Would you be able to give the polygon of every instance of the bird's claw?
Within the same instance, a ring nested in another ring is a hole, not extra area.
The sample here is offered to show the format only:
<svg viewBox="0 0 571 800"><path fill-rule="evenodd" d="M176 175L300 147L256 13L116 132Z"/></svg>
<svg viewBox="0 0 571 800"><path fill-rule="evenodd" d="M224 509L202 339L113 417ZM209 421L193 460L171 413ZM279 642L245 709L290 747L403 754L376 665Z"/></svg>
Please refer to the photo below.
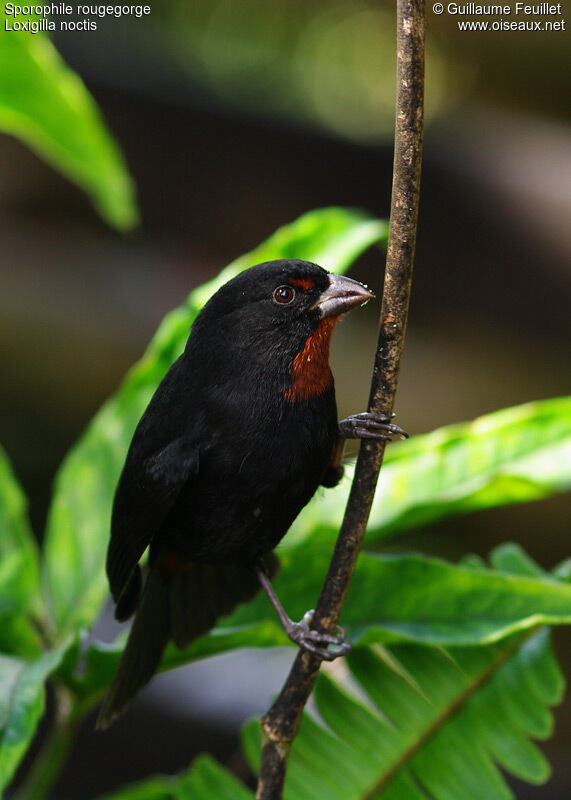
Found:
<svg viewBox="0 0 571 800"><path fill-rule="evenodd" d="M352 650L352 643L346 636L345 631L339 625L334 635L322 633L309 627L313 618L314 611L310 610L305 614L300 622L290 622L286 629L287 634L290 640L324 660L332 661L338 657L347 655ZM329 645L334 646L334 650L329 649Z"/></svg>
<svg viewBox="0 0 571 800"><path fill-rule="evenodd" d="M338 429L339 435L345 438L370 439L379 439L393 441L393 437L397 436L403 439L408 438L408 434L401 428L397 425L391 422L391 417L370 412L364 412L359 414L353 415L343 420L338 423Z"/></svg>

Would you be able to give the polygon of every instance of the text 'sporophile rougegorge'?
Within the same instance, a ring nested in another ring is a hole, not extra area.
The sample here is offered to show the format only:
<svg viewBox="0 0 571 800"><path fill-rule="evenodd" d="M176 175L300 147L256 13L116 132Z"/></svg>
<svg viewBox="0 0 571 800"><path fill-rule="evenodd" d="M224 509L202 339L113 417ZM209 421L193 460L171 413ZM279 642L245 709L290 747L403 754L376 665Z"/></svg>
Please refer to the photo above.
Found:
<svg viewBox="0 0 571 800"><path fill-rule="evenodd" d="M123 4L119 5L91 3L74 5L63 3L19 4L8 2L3 4L4 16L4 31L26 32L34 34L46 31L97 31L100 20L111 19L132 18L142 20L151 14L152 8L150 4Z"/></svg>

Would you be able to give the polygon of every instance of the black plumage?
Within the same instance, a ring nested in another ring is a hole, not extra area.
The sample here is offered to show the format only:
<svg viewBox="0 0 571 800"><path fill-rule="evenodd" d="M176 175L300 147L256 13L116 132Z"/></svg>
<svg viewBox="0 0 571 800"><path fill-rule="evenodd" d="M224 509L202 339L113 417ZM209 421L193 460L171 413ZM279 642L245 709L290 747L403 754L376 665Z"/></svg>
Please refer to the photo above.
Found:
<svg viewBox="0 0 571 800"><path fill-rule="evenodd" d="M342 475L334 384L329 365L329 341L336 318L350 307L364 302L373 295L356 281L331 275L317 265L301 261L276 261L252 267L223 286L208 302L195 321L184 352L163 379L135 431L115 495L107 568L118 620L136 615L127 646L100 714L99 725L105 728L155 672L168 639L183 647L260 589L255 567L265 558L264 571L271 576L277 569L277 559L271 553L320 484L334 486ZM143 582L139 560L149 547L148 572ZM344 431L341 435L369 435Z"/></svg>

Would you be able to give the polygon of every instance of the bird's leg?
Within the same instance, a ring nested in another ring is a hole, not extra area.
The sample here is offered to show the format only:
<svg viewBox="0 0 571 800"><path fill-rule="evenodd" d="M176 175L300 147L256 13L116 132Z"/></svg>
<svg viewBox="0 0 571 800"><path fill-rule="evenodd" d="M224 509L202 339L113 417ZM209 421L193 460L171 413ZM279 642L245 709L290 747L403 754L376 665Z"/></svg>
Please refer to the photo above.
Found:
<svg viewBox="0 0 571 800"><path fill-rule="evenodd" d="M381 439L392 441L395 435L403 439L408 438L408 434L401 428L390 421L392 418L381 414L375 414L371 412L364 412L359 414L353 415L343 420L338 423L338 434L345 439L349 438L360 439Z"/></svg>
<svg viewBox="0 0 571 800"><path fill-rule="evenodd" d="M313 615L313 610L306 612L300 622L293 622L289 617L281 604L261 563L257 563L255 568L257 577L262 587L265 591L278 615L286 633L290 640L324 660L331 661L340 656L348 655L352 648L352 643L346 637L343 629L338 626L336 635L324 634L310 628ZM330 650L328 645L333 645L336 649Z"/></svg>

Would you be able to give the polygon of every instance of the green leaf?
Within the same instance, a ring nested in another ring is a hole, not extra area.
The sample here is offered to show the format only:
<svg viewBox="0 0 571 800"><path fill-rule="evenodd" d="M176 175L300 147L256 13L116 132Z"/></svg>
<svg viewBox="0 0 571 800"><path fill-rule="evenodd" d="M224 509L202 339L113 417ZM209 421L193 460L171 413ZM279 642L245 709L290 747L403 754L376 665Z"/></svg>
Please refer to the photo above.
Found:
<svg viewBox="0 0 571 800"><path fill-rule="evenodd" d="M177 779L170 776L157 776L148 779L136 784L130 785L118 791L98 799L100 800L173 800L176 796L175 792ZM217 800L214 796L211 800Z"/></svg>
<svg viewBox="0 0 571 800"><path fill-rule="evenodd" d="M39 558L38 549L29 525L27 513L27 502L24 494L12 471L7 457L0 447L0 563L17 554L20 564L17 594L13 597L18 606L25 606L39 595Z"/></svg>
<svg viewBox="0 0 571 800"><path fill-rule="evenodd" d="M529 782L541 785L549 778L550 770L544 755L529 739L545 739L553 733L553 718L548 708L561 701L565 684L551 648L549 631L544 628L520 633L501 642L478 647L445 649L407 643L356 648L346 661L351 674L345 677L337 664L320 674L314 695L319 721L305 713L291 752L283 800L459 800L510 800L513 796L497 767ZM503 561L512 577L527 577L533 562L516 546L496 550L495 558ZM244 747L253 769L259 769L261 734L259 724L252 720L243 730Z"/></svg>
<svg viewBox="0 0 571 800"><path fill-rule="evenodd" d="M479 647L454 647L447 650L405 642L356 648L346 661L350 677L336 664L321 670L314 695L318 719L305 713L290 758L283 800L458 800L510 800L513 796L498 768L536 785L549 779L550 765L531 739L546 739L553 731L553 718L549 708L562 700L564 681L552 651L547 628L516 634L502 641ZM210 758L200 757L184 777L157 778L105 798L109 800L163 800L187 799L245 800L253 795ZM544 575L518 547L499 547L493 557L506 567L506 576L528 578L529 574ZM244 748L253 770L259 769L261 741L259 722L251 721L243 730ZM471 570L478 575L480 565Z"/></svg>
<svg viewBox="0 0 571 800"><path fill-rule="evenodd" d="M557 566L553 571L554 576L561 580L565 580L571 582L571 557L558 564Z"/></svg>
<svg viewBox="0 0 571 800"><path fill-rule="evenodd" d="M44 708L44 683L54 670L58 668L70 644L67 640L58 648L47 652L34 661L30 661L10 656L0 655L0 793L4 789L11 779L20 761L27 749L33 737Z"/></svg>
<svg viewBox="0 0 571 800"><path fill-rule="evenodd" d="M99 800L253 800L254 796L252 792L246 788L230 773L209 756L204 755L197 758L189 771L179 776L173 777L161 776L147 780L106 796Z"/></svg>
<svg viewBox="0 0 571 800"><path fill-rule="evenodd" d="M358 648L347 658L351 681L337 677L338 669L320 673L314 695L319 721L305 714L291 753L283 800L458 800L508 800L513 797L497 767L537 785L547 781L551 772L544 756L529 739L546 737L551 734L553 722L549 707L561 700L563 681L551 649L548 631L544 629L480 648L442 650L420 645L400 644L389 646L390 660L373 648ZM261 739L258 721L252 721L244 728L244 747L253 769L258 769ZM405 672L421 690L404 677Z"/></svg>
<svg viewBox="0 0 571 800"><path fill-rule="evenodd" d="M227 771L218 765L216 761L210 757L204 755L196 759L188 775L182 779L179 791L175 796L176 800L211 800L215 798L219 800L253 800L254 794L247 789L233 776Z"/></svg>
<svg viewBox="0 0 571 800"><path fill-rule="evenodd" d="M493 413L464 424L448 426L389 447L381 473L367 529L367 542L371 543L390 535L451 516L503 505L540 499L571 488L571 396L529 403ZM285 542L286 546L295 547L308 537L331 541L339 529L349 491L352 469L347 469L348 476L337 489L322 492L299 516Z"/></svg>
<svg viewBox="0 0 571 800"><path fill-rule="evenodd" d="M541 624L571 624L571 585L541 572L538 567L535 575L529 575L529 559L513 546L510 557L520 568L523 563L527 572L510 575L512 565L505 547L491 555L492 561L499 561L504 568L503 572L450 564L438 559L412 555L378 555L362 552L343 610L341 622L358 644L404 640L437 645L471 645L488 643ZM277 593L292 619L300 618L319 593L329 564L330 553L307 544L294 551L286 550L282 556L282 569L274 582ZM274 613L265 595L259 594L253 601L240 607L225 623L243 625L272 619Z"/></svg>
<svg viewBox="0 0 571 800"><path fill-rule="evenodd" d="M120 151L107 130L100 111L78 75L67 67L48 38L42 34L19 32L4 32L0 46L0 129L21 139L46 160L87 192L100 214L112 225L121 230L131 229L138 221L134 187Z"/></svg>
<svg viewBox="0 0 571 800"><path fill-rule="evenodd" d="M571 585L544 572L516 545L503 545L491 553L491 559L502 571L493 571L481 566L452 565L437 559L418 556L385 556L361 554L343 612L341 622L356 645L381 644L404 641L441 646L470 646L487 644L543 624L571 624ZM261 592L254 600L244 605L212 631L181 651L169 644L161 663L161 671L240 647L267 647L291 645L265 595ZM286 551L283 557L282 569L274 583L281 600L292 619L300 619L317 597L329 564L330 554L306 545L296 552ZM85 663L80 676L68 674L62 678L73 682L90 694L104 690L111 680L126 640L125 633L113 644L92 643L85 654Z"/></svg>
<svg viewBox="0 0 571 800"><path fill-rule="evenodd" d="M0 652L29 655L37 649L37 638L27 618L29 614L39 615L40 604L39 561L38 549L28 523L26 499L12 471L6 455L0 447Z"/></svg>
<svg viewBox="0 0 571 800"><path fill-rule="evenodd" d="M258 248L234 262L216 279L191 293L186 304L168 315L159 328L144 357L128 375L117 395L105 404L66 459L57 476L54 497L49 516L46 540L46 579L57 629L72 630L92 622L107 592L107 586L103 568L109 533L110 510L115 487L133 431L152 394L168 368L183 349L192 322L207 298L224 282L248 266L266 260L297 257L315 261L337 271L344 271L357 256L372 244L386 239L387 225L358 212L332 208L309 213L279 230Z"/></svg>
<svg viewBox="0 0 571 800"><path fill-rule="evenodd" d="M273 619L257 623L231 628L218 627L205 636L196 640L184 650L179 650L171 644L167 646L159 671L166 671L199 659L219 654L243 647L267 647L282 646L290 643L280 626ZM115 671L127 637L126 632L110 645L95 641L87 649L80 676L71 674L75 664L70 664L70 668L62 677L64 682L72 680L74 685L90 695L102 691L107 688Z"/></svg>
<svg viewBox="0 0 571 800"><path fill-rule="evenodd" d="M18 552L14 552L0 560L0 653L11 654L32 657L40 651L40 643L29 612L30 610L27 600L22 592L22 579L26 572L26 565L24 555Z"/></svg>

